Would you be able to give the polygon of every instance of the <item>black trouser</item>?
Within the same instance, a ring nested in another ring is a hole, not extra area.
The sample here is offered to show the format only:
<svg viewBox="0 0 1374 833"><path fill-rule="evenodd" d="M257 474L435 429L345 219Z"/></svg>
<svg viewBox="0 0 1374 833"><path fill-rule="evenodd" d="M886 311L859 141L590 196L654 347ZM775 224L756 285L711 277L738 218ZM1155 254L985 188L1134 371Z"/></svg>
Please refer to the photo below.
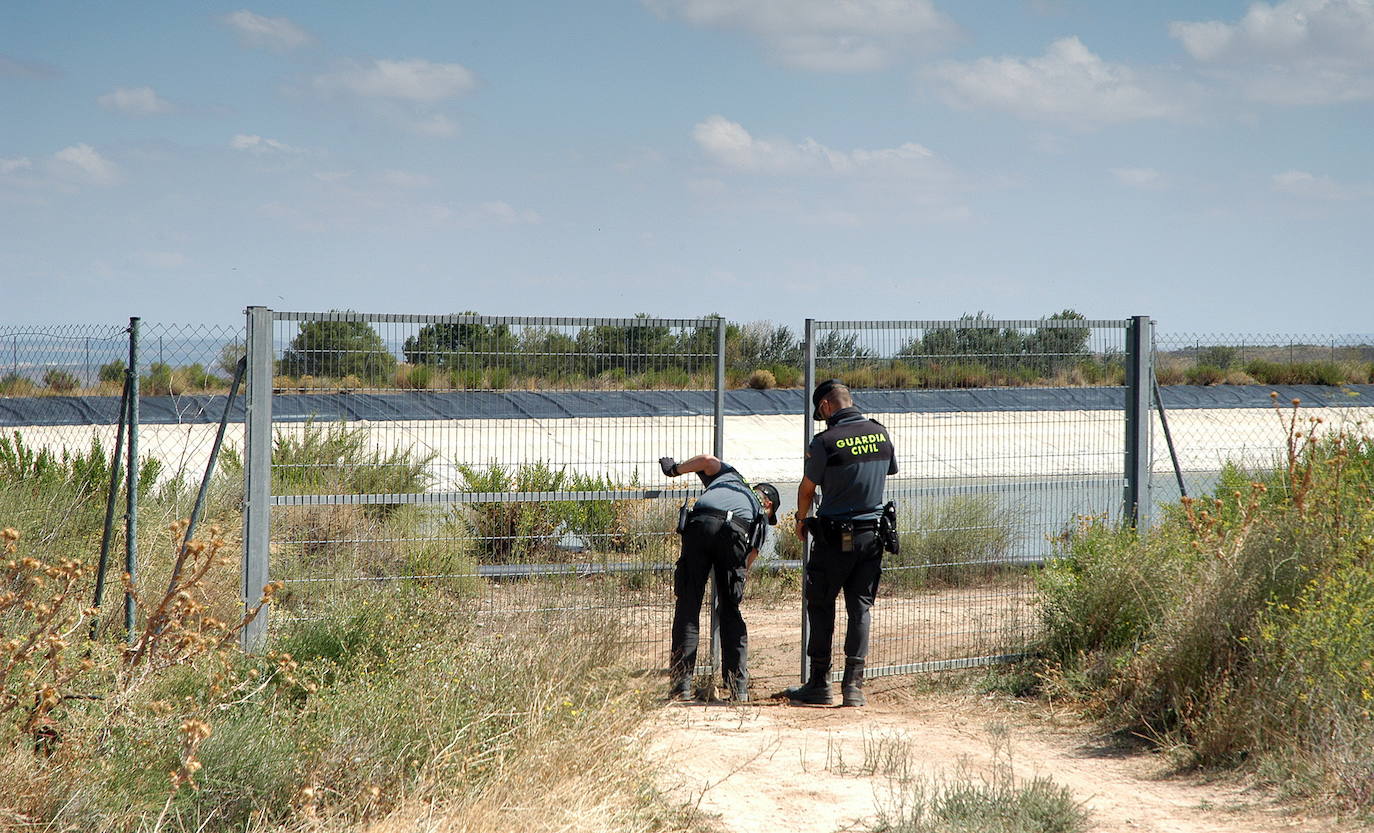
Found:
<svg viewBox="0 0 1374 833"><path fill-rule="evenodd" d="M830 663L838 593L844 592L848 621L844 647L846 658L865 659L868 651L871 613L881 573L882 545L875 526L854 530L851 551L844 551L841 535L825 531L823 522L811 528L812 547L805 574L804 594L810 631L807 654L814 661Z"/></svg>
<svg viewBox="0 0 1374 833"><path fill-rule="evenodd" d="M671 632L670 671L674 678L692 675L695 669L699 639L699 618L708 576L714 574L718 607L721 648L722 679L747 678L747 629L740 610L744 589L748 548L747 533L720 517L694 515L689 520L683 535L681 555L677 563L674 576L675 608Z"/></svg>

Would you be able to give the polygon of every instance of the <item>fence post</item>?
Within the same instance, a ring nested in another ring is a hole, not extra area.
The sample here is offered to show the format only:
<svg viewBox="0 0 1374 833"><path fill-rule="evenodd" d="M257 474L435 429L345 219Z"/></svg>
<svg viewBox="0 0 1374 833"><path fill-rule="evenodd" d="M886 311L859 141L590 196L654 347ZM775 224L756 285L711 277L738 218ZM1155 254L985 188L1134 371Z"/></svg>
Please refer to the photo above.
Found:
<svg viewBox="0 0 1374 833"><path fill-rule="evenodd" d="M1148 528L1152 504L1151 489L1151 423L1150 414L1153 373L1153 335L1152 322L1149 316L1135 316L1127 321L1126 339L1125 440L1125 484L1123 504L1123 519L1133 527L1142 530Z"/></svg>
<svg viewBox="0 0 1374 833"><path fill-rule="evenodd" d="M269 512L272 436L271 403L273 376L272 312L264 307L255 306L247 308L247 390L245 406L245 444L244 461L245 493L242 574L242 598L245 611L259 603L263 589L269 581ZM267 633L269 611L265 608L242 632L241 640L245 650L254 651L263 646Z"/></svg>
<svg viewBox="0 0 1374 833"><path fill-rule="evenodd" d="M803 437L802 452L803 456L813 436L813 423L810 406L810 396L816 384L815 319L807 318L804 324L803 336L804 350L804 373L802 397L803 413ZM809 669L808 660L808 651L810 638L805 596L803 591L801 600L800 679L801 684L806 684ZM802 580L804 584L811 548L811 541L809 535L802 543L801 553L802 559Z"/></svg>
<svg viewBox="0 0 1374 833"><path fill-rule="evenodd" d="M726 322L723 317L716 319L715 348L716 357L713 411L713 454L718 459L724 459L724 423L725 371L725 348ZM719 588L713 575L711 582L710 605L710 633L712 665L713 673L720 671L722 652L720 630L719 603Z"/></svg>
<svg viewBox="0 0 1374 833"><path fill-rule="evenodd" d="M125 571L129 576L129 586L125 592L124 617L127 641L131 644L135 641L135 604L133 595L137 574L137 506L140 469L138 459L140 382L138 372L139 317L131 317L129 329L129 365L126 378L130 394L128 400L128 440L126 470L126 526Z"/></svg>
<svg viewBox="0 0 1374 833"><path fill-rule="evenodd" d="M717 322L715 344L716 357L715 374L714 421L714 456L724 460L724 415L726 355L726 320L718 317Z"/></svg>

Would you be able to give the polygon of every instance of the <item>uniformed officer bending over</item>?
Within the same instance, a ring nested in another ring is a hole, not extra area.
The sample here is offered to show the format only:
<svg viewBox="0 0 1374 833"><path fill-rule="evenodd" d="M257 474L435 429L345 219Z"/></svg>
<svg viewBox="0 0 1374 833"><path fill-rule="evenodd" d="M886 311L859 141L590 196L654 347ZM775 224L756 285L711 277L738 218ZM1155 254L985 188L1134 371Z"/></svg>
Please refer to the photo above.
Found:
<svg viewBox="0 0 1374 833"><path fill-rule="evenodd" d="M740 611L747 571L752 564L764 539L764 523L776 525L777 489L767 482L750 487L735 468L710 455L699 455L677 464L671 457L660 458L660 466L668 477L696 472L706 488L679 527L683 543L674 576L675 606L671 632L669 698L682 700L691 699L699 638L699 616L708 575L715 574L720 628L722 677L729 700L747 701L747 629Z"/></svg>
<svg viewBox="0 0 1374 833"><path fill-rule="evenodd" d="M803 539L811 532L811 551L804 578L804 593L810 632L808 651L810 670L807 682L783 692L790 700L812 704L831 704L832 696L829 681L837 595L843 590L848 615L842 694L843 706L862 706L866 702L862 689L864 664L869 645L870 613L879 582L883 544L879 535L879 523L883 513L885 478L897 472L894 447L885 426L866 418L854 405L849 389L836 379L821 382L813 392L814 419L826 421L827 428L813 438L806 452L804 475L797 492L796 534ZM815 518L808 518L817 487L821 489L821 502Z"/></svg>

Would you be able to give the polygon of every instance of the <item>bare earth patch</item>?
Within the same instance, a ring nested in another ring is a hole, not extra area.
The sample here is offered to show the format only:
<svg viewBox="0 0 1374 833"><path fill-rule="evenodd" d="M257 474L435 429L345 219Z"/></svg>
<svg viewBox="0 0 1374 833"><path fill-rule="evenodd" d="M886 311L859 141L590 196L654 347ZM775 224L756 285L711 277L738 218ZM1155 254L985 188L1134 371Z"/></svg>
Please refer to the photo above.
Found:
<svg viewBox="0 0 1374 833"><path fill-rule="evenodd" d="M892 810L902 794L901 778L977 778L994 772L994 760L1010 761L1018 780L1046 775L1067 788L1092 811L1091 830L1106 833L1244 833L1279 831L1326 833L1364 829L1328 819L1308 817L1237 781L1211 781L1167 774L1165 763L1155 754L1102 737L1071 714L999 697L918 692L910 678L888 677L868 681L869 707L859 709L790 706L766 696L797 681L798 666L795 630L771 625L772 613L756 609L750 621L753 704L667 704L649 721L647 739L652 758L661 764L660 785L675 799L714 819L721 830L760 833L775 831L861 831L870 829L883 809Z"/></svg>

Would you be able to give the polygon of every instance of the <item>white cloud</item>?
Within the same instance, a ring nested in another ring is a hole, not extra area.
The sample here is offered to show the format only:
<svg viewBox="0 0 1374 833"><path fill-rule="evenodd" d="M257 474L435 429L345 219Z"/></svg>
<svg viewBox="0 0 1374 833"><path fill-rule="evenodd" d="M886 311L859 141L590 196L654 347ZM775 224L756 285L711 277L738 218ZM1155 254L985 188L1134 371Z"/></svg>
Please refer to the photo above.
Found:
<svg viewBox="0 0 1374 833"><path fill-rule="evenodd" d="M122 179L118 167L89 145L83 143L66 148L53 155L52 164L55 173L64 178L99 185L114 185Z"/></svg>
<svg viewBox="0 0 1374 833"><path fill-rule="evenodd" d="M274 152L285 153L299 153L298 149L276 140L252 134L237 134L229 141L232 149L258 154Z"/></svg>
<svg viewBox="0 0 1374 833"><path fill-rule="evenodd" d="M1084 126L1183 116L1184 105L1177 91L1168 91L1162 83L1147 78L1126 65L1108 63L1089 50L1076 36L1054 41L1043 56L1025 59L1016 57L984 58L971 62L947 62L934 68L930 75L946 84L953 104L971 107L985 107L1009 112L1024 118L1069 122Z"/></svg>
<svg viewBox="0 0 1374 833"><path fill-rule="evenodd" d="M1246 97L1256 101L1292 105L1368 100L1374 97L1374 0L1288 0L1275 4L1255 2L1238 22L1211 21L1170 23L1170 32L1195 60L1210 67L1218 77L1238 87Z"/></svg>
<svg viewBox="0 0 1374 833"><path fill-rule="evenodd" d="M385 185L400 188L426 188L431 186L435 183L431 177L399 170L387 170L378 175L378 181Z"/></svg>
<svg viewBox="0 0 1374 833"><path fill-rule="evenodd" d="M932 152L919 144L906 143L895 148L843 151L832 149L809 138L799 143L783 140L756 139L741 125L718 115L713 115L693 127L693 138L706 155L718 164L744 172L767 174L805 174L914 176L931 172L938 165Z"/></svg>
<svg viewBox="0 0 1374 833"><path fill-rule="evenodd" d="M697 26L744 31L759 37L769 54L784 65L817 71L868 71L888 65L901 55L940 48L958 38L958 27L929 0L643 0L644 4L663 17L675 17Z"/></svg>
<svg viewBox="0 0 1374 833"><path fill-rule="evenodd" d="M169 102L162 98L149 86L134 88L117 88L111 92L99 97L98 102L104 109L136 116L153 115L171 112L174 108Z"/></svg>
<svg viewBox="0 0 1374 833"><path fill-rule="evenodd" d="M1119 183L1131 187L1149 190L1157 190L1163 188L1165 183L1161 174L1157 170L1149 168L1113 168L1110 172Z"/></svg>
<svg viewBox="0 0 1374 833"><path fill-rule="evenodd" d="M1345 200L1357 198L1360 194L1359 190L1344 185L1325 175L1315 175L1309 172L1293 170L1274 175L1271 180L1275 190L1292 196L1322 200Z"/></svg>
<svg viewBox="0 0 1374 833"><path fill-rule="evenodd" d="M28 169L32 167L32 161L25 157L19 157L17 158L0 158L0 175L6 175L22 169Z"/></svg>
<svg viewBox="0 0 1374 833"><path fill-rule="evenodd" d="M282 52L310 44L313 40L311 35L286 18L272 18L261 16L246 10L239 10L221 18L222 22L237 33L242 44L249 47L269 49L273 51Z"/></svg>
<svg viewBox="0 0 1374 833"><path fill-rule="evenodd" d="M467 68L455 63L437 63L419 59L397 61L380 59L367 63L352 63L335 72L319 75L314 80L316 88L326 92L342 91L364 97L396 99L414 102L432 103L468 93L476 87L476 76Z"/></svg>

